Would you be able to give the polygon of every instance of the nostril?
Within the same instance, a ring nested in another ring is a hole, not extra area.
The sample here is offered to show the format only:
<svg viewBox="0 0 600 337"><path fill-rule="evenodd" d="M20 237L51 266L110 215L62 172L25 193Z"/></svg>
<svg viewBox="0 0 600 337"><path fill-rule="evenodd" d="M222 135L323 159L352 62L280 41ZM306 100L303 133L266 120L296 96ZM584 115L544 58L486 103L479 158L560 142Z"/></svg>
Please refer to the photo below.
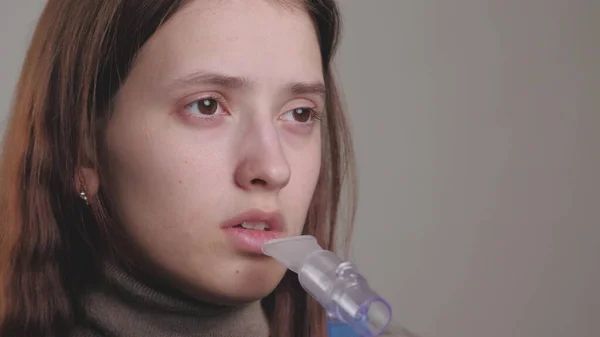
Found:
<svg viewBox="0 0 600 337"><path fill-rule="evenodd" d="M265 180L257 178L253 179L251 181L252 186L253 185L259 185L263 186L267 184Z"/></svg>

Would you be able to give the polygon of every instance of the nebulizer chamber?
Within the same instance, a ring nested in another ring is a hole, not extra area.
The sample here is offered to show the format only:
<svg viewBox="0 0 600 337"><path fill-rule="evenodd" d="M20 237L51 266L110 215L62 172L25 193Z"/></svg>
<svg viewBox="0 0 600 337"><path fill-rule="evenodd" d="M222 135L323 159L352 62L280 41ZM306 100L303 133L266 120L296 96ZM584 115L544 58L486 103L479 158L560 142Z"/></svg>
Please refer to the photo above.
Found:
<svg viewBox="0 0 600 337"><path fill-rule="evenodd" d="M328 316L346 324L362 337L375 337L384 332L391 320L391 306L370 288L366 280L352 263L342 260L332 252L321 248L313 236L305 235L272 240L267 242L261 247L264 254L272 257L297 274L301 285L311 296L323 306Z"/></svg>

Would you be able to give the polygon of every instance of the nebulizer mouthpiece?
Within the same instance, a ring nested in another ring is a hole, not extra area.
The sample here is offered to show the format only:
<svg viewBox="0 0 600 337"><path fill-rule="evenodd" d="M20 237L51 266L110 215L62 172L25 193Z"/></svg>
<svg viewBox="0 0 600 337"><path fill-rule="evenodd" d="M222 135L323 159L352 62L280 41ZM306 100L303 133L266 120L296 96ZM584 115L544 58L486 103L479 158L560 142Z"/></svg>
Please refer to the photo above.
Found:
<svg viewBox="0 0 600 337"><path fill-rule="evenodd" d="M370 337L378 336L385 331L391 320L391 306L371 289L366 280L352 263L343 261L332 252L321 248L313 236L304 235L300 236L271 240L265 243L261 248L264 254L272 257L291 270L298 274L300 284L309 294L323 306L329 316L345 323L361 336Z"/></svg>

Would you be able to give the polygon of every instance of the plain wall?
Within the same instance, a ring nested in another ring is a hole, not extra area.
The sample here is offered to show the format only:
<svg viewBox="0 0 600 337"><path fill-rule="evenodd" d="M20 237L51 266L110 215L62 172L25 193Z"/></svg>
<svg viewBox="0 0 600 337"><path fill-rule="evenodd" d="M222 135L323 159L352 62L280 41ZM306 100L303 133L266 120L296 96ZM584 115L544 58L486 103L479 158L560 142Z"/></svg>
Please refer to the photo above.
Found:
<svg viewBox="0 0 600 337"><path fill-rule="evenodd" d="M341 0L345 28L337 66L353 125L360 177L360 199L352 257L374 287L392 302L396 322L425 337L599 337L600 329L600 83L600 0ZM5 118L27 44L43 2L38 0L2 0L0 7L0 120Z"/></svg>

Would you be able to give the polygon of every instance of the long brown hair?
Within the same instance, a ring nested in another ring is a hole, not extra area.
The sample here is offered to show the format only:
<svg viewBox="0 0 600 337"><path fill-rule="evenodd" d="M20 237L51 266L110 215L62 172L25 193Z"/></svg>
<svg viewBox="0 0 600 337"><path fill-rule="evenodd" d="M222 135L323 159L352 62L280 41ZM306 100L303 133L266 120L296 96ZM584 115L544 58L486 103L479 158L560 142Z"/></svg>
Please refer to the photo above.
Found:
<svg viewBox="0 0 600 337"><path fill-rule="evenodd" d="M140 49L159 27L189 0L49 0L41 15L23 66L2 148L0 169L0 336L53 337L68 335L78 318L77 301L79 294L99 270L100 261L114 252L110 244L114 237L113 222L102 194L90 201L89 207L79 198L75 178L80 167L101 167L100 141L106 121L110 118L111 102L130 70ZM304 0L303 4L312 17L320 43L325 80L328 91L323 137L322 168L319 180L306 221L304 233L316 236L322 247L334 250L342 190L349 192L346 225L353 221L355 196L352 146L347 123L334 81L331 63L337 45L340 27L339 13L335 0ZM287 274L274 292L262 302L271 323L272 336L326 336L326 320L322 309L305 294L293 275Z"/></svg>

